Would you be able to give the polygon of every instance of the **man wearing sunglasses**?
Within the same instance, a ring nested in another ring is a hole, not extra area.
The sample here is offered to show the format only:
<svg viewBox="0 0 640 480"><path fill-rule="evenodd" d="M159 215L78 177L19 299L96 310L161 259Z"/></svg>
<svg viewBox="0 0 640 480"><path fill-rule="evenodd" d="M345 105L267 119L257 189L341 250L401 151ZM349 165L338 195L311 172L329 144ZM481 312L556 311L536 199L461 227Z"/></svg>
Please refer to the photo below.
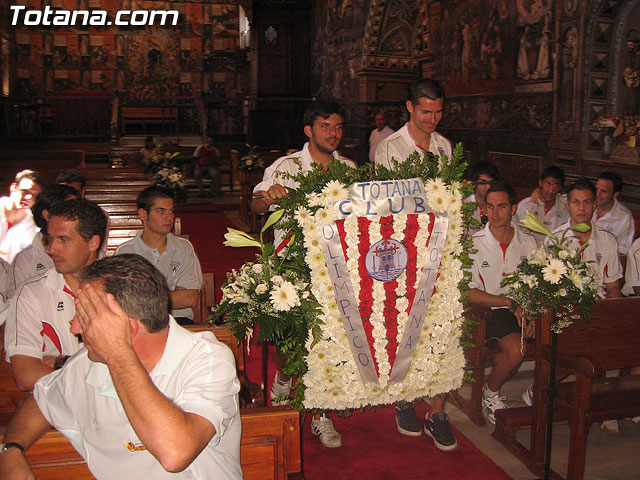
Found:
<svg viewBox="0 0 640 480"><path fill-rule="evenodd" d="M480 161L473 167L472 179L475 189L475 193L465 198L464 202L476 202L476 208L473 212L473 216L480 224L478 228L470 227L467 230L468 234L471 235L476 232L482 230L488 221L486 198L487 193L490 187L498 182L499 178L499 174L497 169L493 163L486 161Z"/></svg>

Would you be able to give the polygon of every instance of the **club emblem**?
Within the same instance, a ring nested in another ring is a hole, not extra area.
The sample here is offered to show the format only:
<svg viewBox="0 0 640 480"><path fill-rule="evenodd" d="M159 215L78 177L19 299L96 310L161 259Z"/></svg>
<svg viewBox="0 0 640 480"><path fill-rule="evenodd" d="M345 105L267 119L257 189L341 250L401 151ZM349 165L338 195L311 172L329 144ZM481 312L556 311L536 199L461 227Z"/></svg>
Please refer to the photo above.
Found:
<svg viewBox="0 0 640 480"><path fill-rule="evenodd" d="M366 256L366 267L370 276L378 281L387 282L395 279L406 269L408 257L406 249L403 244L393 239L382 239L373 245L369 250Z"/></svg>

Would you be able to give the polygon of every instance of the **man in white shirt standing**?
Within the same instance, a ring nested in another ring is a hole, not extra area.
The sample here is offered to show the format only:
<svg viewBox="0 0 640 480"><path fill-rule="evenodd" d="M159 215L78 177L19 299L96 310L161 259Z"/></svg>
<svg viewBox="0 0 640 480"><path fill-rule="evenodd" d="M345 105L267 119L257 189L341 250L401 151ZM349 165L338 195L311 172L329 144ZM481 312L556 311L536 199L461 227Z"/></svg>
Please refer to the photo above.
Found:
<svg viewBox="0 0 640 480"><path fill-rule="evenodd" d="M483 229L488 222L488 218L486 204L486 195L490 187L498 182L499 178L499 174L497 169L493 163L486 161L480 161L473 166L472 171L472 181L474 185L474 193L464 199L464 203L471 202L476 203L476 207L473 212L473 218L480 224L479 228L467 228L468 235L471 235L476 232Z"/></svg>
<svg viewBox="0 0 640 480"><path fill-rule="evenodd" d="M486 197L487 213L489 220L485 228L473 235L474 248L478 251L473 255L472 277L469 287L469 301L490 307L493 311L492 317L487 323L486 341L488 346L496 349L494 364L483 389L483 408L490 422L495 424L495 411L508 407L504 402L506 398L498 394L504 383L516 373L522 361L521 340L522 309L509 298L503 295L505 288L500 285L505 275L513 273L521 262L528 257L536 247L536 242L533 237L519 228L514 220L517 208L516 194L512 187L501 184L494 184L489 190Z"/></svg>
<svg viewBox="0 0 640 480"><path fill-rule="evenodd" d="M635 227L633 217L630 211L625 205L618 201L618 197L622 189L623 183L621 177L615 173L606 171L600 174L595 186L596 190L596 208L593 215L593 220L595 224L603 230L610 232L616 239L618 246L618 253L622 255L626 255L634 239L635 231Z"/></svg>
<svg viewBox="0 0 640 480"><path fill-rule="evenodd" d="M392 159L400 163L404 162L414 151L421 155L424 151L428 151L441 157L446 156L451 159L452 150L450 141L435 131L443 115L444 91L437 81L430 79L422 79L411 86L406 106L410 116L409 121L403 127L380 142L375 154L375 163L393 169Z"/></svg>
<svg viewBox="0 0 640 480"><path fill-rule="evenodd" d="M238 405L239 386L233 354L209 332L192 333L179 326L168 313L168 290L162 274L139 255L119 255L98 261L83 271L71 331L85 339L84 347L63 368L39 380L33 392L16 411L5 432L3 450L0 454L0 479L34 478L23 452L53 426L65 435L86 461L93 475L101 479L145 478L206 479L241 479L240 453L241 423Z"/></svg>
<svg viewBox="0 0 640 480"><path fill-rule="evenodd" d="M383 112L378 112L375 116L375 122L376 128L372 130L369 139L369 158L370 162L375 163L375 154L377 147L381 141L393 133L395 131L388 126L387 127L385 116Z"/></svg>
<svg viewBox="0 0 640 480"><path fill-rule="evenodd" d="M143 229L132 239L119 246L116 251L116 255L126 253L134 253L142 256L154 265L164 275L169 287L169 296L171 304L171 313L180 324L193 324L193 309L197 304L202 283L202 273L200 264L192 244L186 239L173 235L171 231L175 218L174 200L171 191L153 185L141 191L137 198L138 214L143 224Z"/></svg>
<svg viewBox="0 0 640 480"><path fill-rule="evenodd" d="M282 175L286 174L295 175L301 172L310 172L315 164L327 168L332 160L341 162L355 168L356 163L340 155L337 150L343 136L344 109L334 101L316 101L309 105L304 114L304 133L309 139L301 151L279 158L265 170L263 181L254 188L251 208L254 213L263 214L277 207L278 199L286 197L289 189L296 189L299 183ZM341 447L341 435L336 431L330 418L326 415L316 415L312 420L311 428L313 434L318 436L322 445L329 448ZM279 364L270 392L272 403L277 405L288 403L287 401L277 401L278 397L287 397L290 393L292 380L283 373ZM289 241L282 230L276 229L274 233L274 243L277 252L281 252ZM282 364L282 358L276 357L276 362Z"/></svg>
<svg viewBox="0 0 640 480"><path fill-rule="evenodd" d="M81 348L79 341L70 331L69 326L75 314L75 300L82 268L95 262L106 235L107 217L98 204L82 199L63 201L50 209L47 230L49 240L48 249L55 267L44 274L28 281L19 286L10 305L5 328L5 341L6 359L10 362L14 378L19 389L30 391L39 378L62 366L65 360Z"/></svg>
<svg viewBox="0 0 640 480"><path fill-rule="evenodd" d="M518 221L524 219L526 214L532 215L550 231L555 229L566 222L569 218L569 211L565 201L558 196L563 187L565 176L563 170L556 166L549 166L541 173L539 181L539 191L535 200L533 197L528 197L522 200L518 205L518 209L516 215ZM539 245L544 241L545 236L535 232L530 232L535 238Z"/></svg>

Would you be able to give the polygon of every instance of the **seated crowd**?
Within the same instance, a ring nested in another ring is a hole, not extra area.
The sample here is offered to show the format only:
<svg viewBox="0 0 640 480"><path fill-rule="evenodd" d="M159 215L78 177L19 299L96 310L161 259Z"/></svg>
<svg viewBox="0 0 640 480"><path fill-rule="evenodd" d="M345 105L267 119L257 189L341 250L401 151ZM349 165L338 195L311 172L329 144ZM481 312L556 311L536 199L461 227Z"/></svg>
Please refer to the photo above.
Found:
<svg viewBox="0 0 640 480"><path fill-rule="evenodd" d="M240 423L237 394L239 387L231 352L209 333L193 334L179 326L192 323L202 281L201 265L190 241L172 234L175 215L173 194L159 187L148 187L138 195L137 206L142 229L108 258L104 247L108 234L108 216L97 204L84 199L85 181L77 172L62 172L56 183L43 187L36 172L26 170L17 174L7 197L0 198L0 325L4 323L5 355L19 389L32 392L11 420L0 448L0 478L13 478L30 469L22 453L52 426L62 431L97 473L108 471L117 479L126 475L160 477L166 472L184 472L184 478L212 478L211 471L224 478L240 478ZM487 346L496 350L495 361L483 390L483 410L493 424L496 410L507 407L499 390L522 364L521 332L532 335L532 324L522 316L522 308L505 295L500 282L545 240L543 235L528 231L517 223L528 213L555 233L582 222L592 226L587 232L570 231L571 242L589 244L582 252L583 259L593 261L604 279L607 298L640 294L640 239L633 242L635 231L631 212L618 199L623 183L617 174L603 171L595 185L580 177L564 191L565 172L554 165L543 170L531 195L518 203L514 189L500 182L498 169L490 162L478 162L472 172L475 194L465 200L477 204L473 214L478 224L467 226L474 245L469 301L491 308L493 314L487 325ZM304 130L310 140L299 154L309 156L308 162L337 157L335 148L321 149L323 121L341 137L341 110L310 116ZM434 398L424 429L442 450L454 449L458 443L448 427L443 398ZM254 211L268 212L283 187L265 176L254 198ZM325 446L338 447L342 442L327 416L315 415L311 428ZM415 419L413 404L397 406L401 433L417 436L422 428ZM292 381L278 371L272 393L273 401L287 397ZM521 394L524 402L532 405L531 387ZM602 428L615 432L618 424L607 421ZM396 138L391 136L381 144L385 149ZM434 433L437 423L445 436ZM626 255L626 271L619 260Z"/></svg>

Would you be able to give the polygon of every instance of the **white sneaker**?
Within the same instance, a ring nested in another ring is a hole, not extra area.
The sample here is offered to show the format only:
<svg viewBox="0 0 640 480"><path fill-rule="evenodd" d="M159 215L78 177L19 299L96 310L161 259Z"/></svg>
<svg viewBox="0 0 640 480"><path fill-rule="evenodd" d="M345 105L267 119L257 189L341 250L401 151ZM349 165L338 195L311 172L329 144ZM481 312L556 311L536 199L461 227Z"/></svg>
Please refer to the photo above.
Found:
<svg viewBox="0 0 640 480"><path fill-rule="evenodd" d="M617 420L607 420L602 422L601 421L600 426L602 430L608 433L619 433L619 425Z"/></svg>
<svg viewBox="0 0 640 480"><path fill-rule="evenodd" d="M313 418L311 424L311 430L314 435L318 436L322 445L328 448L336 448L341 446L341 435L336 431L332 422L325 414L318 419Z"/></svg>
<svg viewBox="0 0 640 480"><path fill-rule="evenodd" d="M495 425L495 411L500 409L509 408L503 401L506 400L506 396L495 395L490 397L484 397L482 401L483 411L487 411L486 412L487 417L492 424Z"/></svg>
<svg viewBox="0 0 640 480"><path fill-rule="evenodd" d="M533 406L533 384L531 384L522 394L522 399L524 403L528 406Z"/></svg>
<svg viewBox="0 0 640 480"><path fill-rule="evenodd" d="M291 378L283 384L279 380L278 374L276 373L275 377L270 390L270 394L271 404L274 406L289 405L289 399L281 397L289 397L292 384L292 380ZM279 397L280 401L276 401Z"/></svg>

